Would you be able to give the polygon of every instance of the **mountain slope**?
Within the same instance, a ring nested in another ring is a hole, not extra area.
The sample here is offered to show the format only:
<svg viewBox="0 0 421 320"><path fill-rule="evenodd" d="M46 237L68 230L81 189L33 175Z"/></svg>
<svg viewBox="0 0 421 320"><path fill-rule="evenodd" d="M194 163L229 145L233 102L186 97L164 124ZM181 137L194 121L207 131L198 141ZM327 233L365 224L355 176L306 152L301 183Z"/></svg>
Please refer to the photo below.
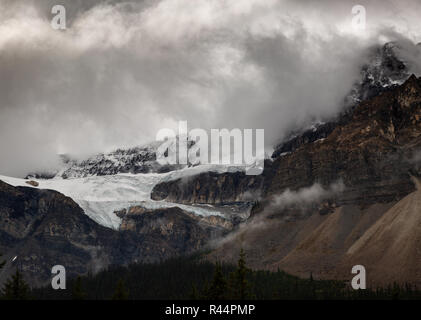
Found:
<svg viewBox="0 0 421 320"><path fill-rule="evenodd" d="M114 212L123 209L127 209L131 206L140 205L146 208L151 209L177 207L200 216L226 216L229 218L221 208L205 206L195 206L179 204L166 201L155 201L151 199L151 192L153 188L157 183L177 180L181 177L188 180L189 176L200 174L203 171L207 171L211 170L215 172L223 173L231 169L226 167L206 165L191 167L166 173L130 174L123 174L100 176L90 176L82 178L63 179L58 177L53 179L36 179L37 186L32 186L28 184L31 180L20 179L0 175L0 180L15 186L22 186L54 190L60 192L73 199L84 211L89 217L101 225L117 230L120 226L121 220Z"/></svg>
<svg viewBox="0 0 421 320"><path fill-rule="evenodd" d="M313 123L309 129L301 130L291 133L280 143L276 146L272 156L274 158L287 153L292 152L302 145L326 138L339 125L344 124L350 121L352 116L353 111L357 105L382 93L403 84L409 78L412 67L410 63L402 58L402 49L398 43L391 42L379 47L375 47L371 48L368 58L368 62L362 66L360 73L360 80L354 84L350 92L345 98L342 112L338 115L324 122Z"/></svg>
<svg viewBox="0 0 421 320"><path fill-rule="evenodd" d="M272 163L266 161L264 173L256 178L243 175L234 176L230 174L205 176L204 174L189 178L188 184L181 180L159 183L152 189L152 198L158 200L169 199L174 202L186 203L191 202L205 203L237 201L249 193L259 196L263 203L262 208L268 203L272 201L272 197L286 190L295 191L318 183L325 186L341 181L346 185L346 192L340 194L331 205L357 204L366 205L382 202L390 202L399 200L416 189L410 177L411 173L419 176L419 167L414 160L421 146L421 80L412 75L404 84L363 102L356 107L349 121L337 125L333 131L324 139L300 145L294 151L276 158Z"/></svg>
<svg viewBox="0 0 421 320"><path fill-rule="evenodd" d="M418 205L414 197L418 194L412 176L421 177L419 157L421 146L421 80L412 75L405 83L361 103L355 108L349 121L339 125L323 140L301 145L294 151L275 159L261 181L261 199L254 209L251 218L227 238L215 243L215 250L208 256L212 259L232 261L242 246L246 251L251 265L256 268L283 269L291 273L306 277L312 273L314 277L352 279L351 269L353 265L364 263L370 275L369 282L385 284L380 280L420 283L418 267L421 263L419 253L419 218L416 214ZM183 185L179 183L165 185L168 189L162 192L163 187L158 184L155 189L166 194L174 201L184 201ZM199 183L195 191L199 194L213 194L218 191L218 183ZM234 197L239 197L248 192L258 192L255 188L241 188ZM386 263L393 260L395 250L402 254L400 262L396 264ZM203 181L203 177L190 177L190 186ZM376 229L383 230L375 238L367 236ZM247 186L247 177L234 184ZM218 182L221 176L215 175L214 180ZM344 188L333 187L343 184ZM405 205L407 209L398 209Z"/></svg>
<svg viewBox="0 0 421 320"><path fill-rule="evenodd" d="M380 208L371 207L363 212L363 217L372 220L368 224L362 223L361 212L355 208L344 207L332 214L299 243L286 255L271 265L271 268L279 268L292 271L303 276L307 275L312 272L322 278L351 279L351 268L356 265L362 265L366 267L368 285L372 286L387 285L394 282L401 283L421 284L421 191L417 190L396 203Z"/></svg>
<svg viewBox="0 0 421 320"><path fill-rule="evenodd" d="M202 219L177 207L148 210L138 207L132 207L126 212L118 213L122 221L122 227L117 231L102 226L91 220L73 200L55 191L38 189L27 187L14 187L0 181L0 251L7 263L0 275L0 282L18 267L32 285L45 284L51 277L51 268L55 265L64 265L69 277L98 271L109 265L123 265L138 261L158 261L174 256L192 253L204 247L208 241L225 233L231 226L222 219Z"/></svg>
<svg viewBox="0 0 421 320"><path fill-rule="evenodd" d="M387 45L362 72L364 76L353 95L354 104L332 122L314 125L310 131L299 134L276 149L273 161L266 161L262 176L248 176L243 173L202 166L183 169L157 166L153 147L137 148L99 155L81 162L67 160L67 166L53 179L41 179L29 189L28 181L5 177L0 178L16 186L28 186L15 188L0 183L4 197L0 199L0 213L5 222L0 225L1 246L10 258L17 254L23 257L20 263L32 275L41 274L46 279L51 264L56 264L56 256L63 252L63 264L68 264L72 274L82 273L114 263L123 264L138 260L151 261L198 250L211 240L215 248L208 258L227 260L237 259L239 248L245 247L252 266L256 268L282 269L306 277L312 272L315 277L348 279L351 265L364 263L372 276L369 281L380 283L381 279L418 283L419 241L418 191L411 177L421 177L421 80L407 74L407 66L395 56L393 45ZM55 189L74 199L76 203L60 194L35 188ZM221 239L216 238L232 229L233 233ZM254 206L247 223L237 223L249 217L250 206ZM87 217L84 213L102 225L115 229L103 228ZM39 263L42 255L46 255L45 262ZM393 261L393 257L400 257L402 262Z"/></svg>
<svg viewBox="0 0 421 320"><path fill-rule="evenodd" d="M421 284L421 190L419 181L416 180L417 190L398 202L390 209L348 249L342 265L345 267L357 262L368 267L367 269L373 282L384 284L390 283L396 281L401 283L406 282L413 282L413 279L418 279Z"/></svg>

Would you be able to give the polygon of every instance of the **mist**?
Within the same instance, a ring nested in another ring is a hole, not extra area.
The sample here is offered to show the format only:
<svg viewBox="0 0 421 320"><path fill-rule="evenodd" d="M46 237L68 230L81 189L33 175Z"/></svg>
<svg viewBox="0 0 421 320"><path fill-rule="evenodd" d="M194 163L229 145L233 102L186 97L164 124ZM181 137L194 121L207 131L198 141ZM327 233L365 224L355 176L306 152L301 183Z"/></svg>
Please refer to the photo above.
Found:
<svg viewBox="0 0 421 320"><path fill-rule="evenodd" d="M331 197L344 192L345 188L344 182L340 180L336 182L329 185L328 188L324 188L320 183L316 183L309 187L301 189L297 191L292 191L288 189L281 194L273 196L269 205L269 210L281 210L289 206L296 204L303 206Z"/></svg>
<svg viewBox="0 0 421 320"><path fill-rule="evenodd" d="M367 8L367 30L357 32L351 27L353 1L275 1L170 0L152 1L61 1L67 11L67 29L63 31L51 29L51 7L57 3L51 0L29 1L0 0L0 170L0 174L22 176L31 171L51 169L57 165L57 154L66 153L80 158L118 148L140 145L153 141L158 130L164 128L176 129L179 121L187 121L190 128L265 129L265 141L268 146L275 144L291 130L315 120L327 119L340 111L343 99L359 76L360 67L366 62L368 51L373 45L398 39L405 44L402 55L413 64L415 73L421 72L419 51L411 49L413 44L421 41L417 13L421 11L419 1L363 1Z"/></svg>

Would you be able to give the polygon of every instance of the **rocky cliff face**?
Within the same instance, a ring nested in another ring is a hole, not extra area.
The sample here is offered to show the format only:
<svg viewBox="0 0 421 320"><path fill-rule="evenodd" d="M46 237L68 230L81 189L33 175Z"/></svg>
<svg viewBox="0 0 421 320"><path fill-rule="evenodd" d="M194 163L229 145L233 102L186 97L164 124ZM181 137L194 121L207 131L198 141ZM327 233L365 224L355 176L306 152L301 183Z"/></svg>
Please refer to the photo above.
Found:
<svg viewBox="0 0 421 320"><path fill-rule="evenodd" d="M383 92L402 84L409 76L410 65L400 57L400 48L398 43L388 43L381 47L374 47L369 54L368 61L361 69L361 78L352 88L348 96L344 98L344 112L340 115L323 123L313 123L308 130L299 130L290 134L286 139L276 146L273 156L275 158L282 154L292 152L302 145L327 137L338 125L347 121L355 106L361 102L378 95ZM78 178L99 175L111 175L119 173L132 173L167 172L183 167L178 165L160 165L156 160L156 150L159 144L152 143L144 146L126 149L119 149L109 153L95 155L87 159L79 161L67 156L62 156L63 168L57 172L39 173L30 173L28 177L45 178L52 178L56 176L64 178ZM175 144L170 144L169 149L176 150ZM191 140L188 147L193 145Z"/></svg>
<svg viewBox="0 0 421 320"><path fill-rule="evenodd" d="M356 104L331 122L316 125L278 146L271 161L266 161L263 174L259 176L247 176L242 172L220 174L209 172L156 185L152 192L152 199L189 204L210 204L222 207L253 204L252 217L238 229L234 228L235 222L214 217L200 218L177 208L150 211L136 206L117 213L123 220L119 232L104 228L91 221L73 201L56 192L11 187L0 183L0 251L6 252L8 260L16 254L19 258L14 262L40 282L46 280L53 264L64 264L71 275L85 273L113 263L123 264L135 261L151 261L198 250L210 240L234 229L233 233L208 256L212 259L235 260L241 247L245 248L252 267L274 269L278 267L307 278L312 271L314 277L348 279L350 266L363 263L375 275L370 278L380 284L381 280L419 282L419 235L421 231L418 217L419 207L419 192L414 181L421 176L421 80L407 74L407 66L395 56L393 45L387 45L375 55L373 63L363 68L363 79L353 92L352 101ZM65 177L111 174L122 172L147 172L155 160L149 150L133 150L100 156L71 166L60 174ZM399 257L406 263L395 263L394 257Z"/></svg>
<svg viewBox="0 0 421 320"><path fill-rule="evenodd" d="M354 111L349 122L337 126L326 139L302 145L293 152L277 158L273 164L274 175L267 187L264 199L251 219L227 242L221 245L211 254L210 258L232 260L242 247L246 249L251 265L257 268L282 269L306 278L312 273L314 277L329 279L333 278L347 280L352 278L351 267L360 263L366 267L369 286L385 285L393 282L421 284L419 238L421 227L419 222L419 183L416 177L420 177L421 119L421 80L412 75L404 84L361 103ZM326 187L338 180L344 182L345 190L334 194L325 193L326 199L311 192L316 182ZM313 196L312 203L303 203L305 199ZM280 198L284 203L273 204Z"/></svg>
<svg viewBox="0 0 421 320"><path fill-rule="evenodd" d="M324 139L338 126L338 121L331 121L333 122L315 124L309 129L288 139L277 146L276 147L272 155L272 158L276 158L287 154L293 152L301 146L305 144L311 143L318 140Z"/></svg>
<svg viewBox="0 0 421 320"><path fill-rule="evenodd" d="M1 250L8 259L18 256L13 264L9 262L5 267L11 270L17 267L36 282L45 280L50 273L53 265L60 264L66 266L69 274L84 273L89 269L92 256L100 251L100 239L108 237L109 231L97 225L86 216L83 212L71 199L53 191L19 187L15 188L0 181L0 236Z"/></svg>
<svg viewBox="0 0 421 320"><path fill-rule="evenodd" d="M111 175L121 173L130 173L134 174L141 173L158 172L158 173L171 171L180 168L180 166L160 165L156 160L156 153L155 146L151 144L151 146L139 147L127 149L119 149L107 154L99 154L82 161L73 160L67 157L63 157L64 163L64 169L53 176L65 178L76 178L92 176L96 176Z"/></svg>
<svg viewBox="0 0 421 320"><path fill-rule="evenodd" d="M354 106L363 101L371 98L390 88L400 85L406 81L410 75L409 71L411 67L408 62L403 59L400 53L401 48L398 42L390 42L381 47L375 47L371 50L368 63L363 66L361 70L361 80L355 84L350 94L346 99L348 101Z"/></svg>
<svg viewBox="0 0 421 320"><path fill-rule="evenodd" d="M362 66L360 73L360 79L352 88L344 100L344 104L342 112L325 123L323 122L313 124L307 129L290 133L287 138L276 146L272 158L294 151L303 144L311 143L318 140L325 138L339 125L348 123L352 118L352 114L355 107L363 101L367 100L404 83L408 79L410 75L408 62L404 61L399 54L400 48L397 43L391 42L381 47L376 47L372 48L368 58L368 62Z"/></svg>
<svg viewBox="0 0 421 320"><path fill-rule="evenodd" d="M0 282L16 268L20 268L33 285L44 283L51 278L51 268L55 265L65 265L68 277L97 271L111 264L126 264L137 261L157 261L175 255L187 254L200 249L213 237L219 237L231 227L216 218L201 219L178 208L171 208L149 211L138 208L131 208L128 213L119 213L122 219L121 230L117 231L103 227L91 220L73 200L55 191L11 186L0 181L0 251L8 262L1 276ZM10 261L16 256L15 262Z"/></svg>
<svg viewBox="0 0 421 320"><path fill-rule="evenodd" d="M213 172L208 172L202 173L196 176L169 181L161 183L155 186L151 195L152 199L157 200L164 200L172 202L187 203L226 204L231 203L253 201L260 197L261 192L264 187L263 183L269 171L271 163L267 162L266 170L265 174L257 176L247 176L244 172L226 173L221 174Z"/></svg>
<svg viewBox="0 0 421 320"><path fill-rule="evenodd" d="M240 248L245 248L250 265L256 268L282 269L307 278L311 273L318 278L352 279L351 266L363 263L369 273L369 284L374 285L383 285L394 281L421 284L418 267L421 261L418 236L421 232L417 211L419 194L414 181L421 176L420 166L421 134L421 80L412 75L404 84L387 90L372 98L362 102L354 109L348 121L340 122L325 138L299 145L292 152L278 156L261 177L254 177L256 184L250 182L251 177L239 175L229 178L230 174L192 177L188 184L184 185L179 181L157 186L155 195L160 198L168 197L175 201L215 202L215 194L227 193L216 198L219 203L233 199L240 200L249 192L256 194L260 191L260 200L255 206L252 217L209 255L209 259L235 261ZM392 257L399 257L403 260L397 261ZM405 246L400 240L407 239Z"/></svg>
<svg viewBox="0 0 421 320"><path fill-rule="evenodd" d="M152 192L153 199L166 199L174 202L191 203L226 203L232 201L243 201L249 194L258 195L264 200L287 189L294 190L311 186L316 183L327 186L340 180L346 185L346 191L335 200L340 204L352 203L368 204L398 200L415 190L410 178L411 174L418 175L418 167L413 160L421 145L421 89L420 80L412 75L404 84L384 92L373 98L365 101L355 108L349 121L338 123L330 133L326 133L324 138L294 146L291 152L280 155L272 163L266 162L264 173L260 176L247 176L242 173L227 173L223 175L208 173L189 178L188 182L177 180L157 185ZM306 134L299 139L306 140Z"/></svg>
<svg viewBox="0 0 421 320"><path fill-rule="evenodd" d="M80 178L94 176L98 176L113 175L121 173L129 173L133 174L148 173L164 173L180 169L188 165L168 164L160 164L157 160L157 152L161 142L152 142L152 143L142 146L125 149L120 149L107 153L100 153L83 160L77 160L68 155L60 155L60 165L58 170L50 172L36 172L27 174L27 178L37 178L42 179L61 178L65 179L72 178ZM177 155L177 150L178 136L168 142L165 154L168 155L169 149ZM191 148L194 144L194 141L190 140L187 143L187 148ZM188 166L193 165L189 163Z"/></svg>
<svg viewBox="0 0 421 320"><path fill-rule="evenodd" d="M341 178L346 186L347 192L337 200L342 203L359 203L364 204L397 200L415 190L410 178L410 172L418 173L410 159L420 146L421 124L421 91L420 80L413 75L402 86L388 91L362 103L356 108L349 123L337 126L333 132L325 139L301 146L294 152L278 158L273 164L275 175L268 188L268 194L278 193L287 188L294 190L311 185L317 182L327 185Z"/></svg>
<svg viewBox="0 0 421 320"><path fill-rule="evenodd" d="M180 180L157 185L152 192L152 198L158 200L165 199L176 202L189 203L226 203L232 201L242 201L243 195L258 194L264 198L267 193L276 193L288 188L294 190L319 182L326 185L342 178L348 186L348 193L339 200L346 202L353 202L358 198L359 202L386 201L401 197L414 190L408 173L415 164L408 161L412 156L414 147L402 148L394 140L395 133L391 131L400 128L408 123L417 131L417 124L412 123L412 116L416 116L417 110L405 109L397 97L403 89L398 89L409 77L409 64L400 57L398 43L388 43L380 48L373 48L368 63L361 68L361 80L355 84L345 101L344 111L329 122L313 124L309 129L295 133L276 147L272 156L274 163L266 162L263 177L252 178L245 176L228 174L224 176L204 174L192 179L187 184ZM405 84L417 91L418 81L413 77ZM409 104L416 104L416 98L407 97ZM374 113L370 112L368 105L373 105ZM365 189L361 188L366 184L371 186ZM412 136L407 138L413 140Z"/></svg>

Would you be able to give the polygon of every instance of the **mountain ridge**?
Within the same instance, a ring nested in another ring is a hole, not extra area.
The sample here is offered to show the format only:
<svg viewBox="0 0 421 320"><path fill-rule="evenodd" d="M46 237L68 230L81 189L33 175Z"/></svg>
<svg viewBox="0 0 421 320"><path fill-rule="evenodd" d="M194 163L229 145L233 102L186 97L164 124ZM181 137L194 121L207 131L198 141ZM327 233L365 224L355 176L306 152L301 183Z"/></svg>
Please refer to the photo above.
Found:
<svg viewBox="0 0 421 320"><path fill-rule="evenodd" d="M376 254L363 253L346 258L346 253L359 238L365 239L367 232L388 216L407 215L406 210L396 211L394 207L406 202L405 198L417 192L413 177L420 178L421 174L418 154L421 149L421 79L412 74L404 83L362 102L355 108L349 121L340 124L324 139L301 145L292 152L276 158L263 174L264 180L260 182L261 188L234 188L239 185L248 186L250 177L238 177L233 186L228 185L220 191L222 175L215 175L213 180L204 180L204 175L190 178L190 186L196 186L196 193L209 196L192 198L199 203L212 198L211 194L222 193L230 200L237 199L247 192L261 193L253 211L251 217L227 238L215 244L214 251L207 255L209 259L233 262L241 247L246 250L252 268L274 270L278 267L290 273L304 277L312 276L324 279L334 278L339 280L350 279L350 270L353 265L365 263L370 276L370 285L383 285L388 281L419 283L421 279L415 267L421 260L418 253L417 237L409 237L410 241L405 245L412 248L409 252L411 268L397 268L402 272L395 272L392 258L369 260L370 256L381 257L386 248L370 243L369 247L377 248ZM158 199L169 198L173 201L192 201L191 192L184 193L183 186L176 182L157 184L152 193ZM421 224L411 224L410 234L421 234ZM345 188L331 193L331 186L339 180ZM302 200L310 194L315 200L307 202ZM381 267L378 261L389 262ZM394 243L398 238L387 238ZM414 216L414 211L409 208L409 212ZM239 193L229 192L233 188Z"/></svg>
<svg viewBox="0 0 421 320"><path fill-rule="evenodd" d="M202 249L213 237L219 237L232 227L221 219L201 219L177 207L148 210L133 206L128 213L119 213L123 221L118 231L100 225L88 217L72 199L56 191L39 189L28 187L14 187L0 180L0 251L7 263L0 274L0 283L17 268L23 273L32 286L45 285L51 278L51 268L56 265L64 265L69 277L100 271L110 265L126 265L137 261L148 262L156 262L174 256L192 253Z"/></svg>
<svg viewBox="0 0 421 320"><path fill-rule="evenodd" d="M276 146L271 158L275 158L282 154L291 152L304 143L310 143L325 138L333 131L336 126L349 120L351 114L354 107L363 101L400 85L410 77L410 66L399 57L400 45L396 42L389 42L381 46L374 46L369 53L367 63L361 66L360 80L354 84L349 93L344 99L342 111L339 115L325 121L310 123L307 130L305 128L292 132ZM93 176L113 175L120 173L164 173L183 168L183 165L160 165L156 160L156 151L158 143L154 142L147 145L124 149L120 149L107 153L100 153L83 160L76 160L68 155L59 156L63 167L55 172L28 173L27 178L77 178ZM172 143L169 148L176 150L176 143Z"/></svg>

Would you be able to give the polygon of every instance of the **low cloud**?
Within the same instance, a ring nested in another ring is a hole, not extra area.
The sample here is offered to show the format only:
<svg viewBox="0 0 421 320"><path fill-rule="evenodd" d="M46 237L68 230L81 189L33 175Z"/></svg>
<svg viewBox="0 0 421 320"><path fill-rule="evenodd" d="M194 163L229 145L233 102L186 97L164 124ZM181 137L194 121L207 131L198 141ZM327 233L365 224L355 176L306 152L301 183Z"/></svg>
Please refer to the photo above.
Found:
<svg viewBox="0 0 421 320"><path fill-rule="evenodd" d="M305 206L331 197L343 192L345 188L343 181L339 181L331 184L325 189L321 184L317 183L307 188L303 188L296 191L292 191L289 189L285 190L282 194L273 196L269 206L271 210L280 210L289 206L294 205Z"/></svg>
<svg viewBox="0 0 421 320"><path fill-rule="evenodd" d="M237 230L220 239L215 239L208 245L213 248L217 248L233 241L240 241L243 248L254 245L247 240L247 234L251 234L257 230L266 228L282 221L286 221L288 217L282 214L284 209L293 207L295 219L300 216L301 210L307 208L312 205L335 196L345 191L346 187L341 179L324 188L320 183L313 184L311 187L302 188L296 191L292 191L288 189L278 195L274 195L266 205L262 212L260 212L244 223L240 224ZM269 219L267 218L274 214L278 214L278 220Z"/></svg>
<svg viewBox="0 0 421 320"><path fill-rule="evenodd" d="M57 153L67 153L81 157L121 147L140 145L154 140L158 130L165 127L176 129L179 120L187 120L190 128L264 128L267 146L271 146L296 126L331 116L340 110L343 97L358 78L361 65L366 61L367 51L372 45L394 39L384 29L390 30L409 43L419 42L419 1L373 1L368 4L368 30L362 34L355 33L350 26L352 2L256 0L244 1L167 0L155 1L61 1L67 9L68 30L55 31L50 27L52 0L0 0L0 150L0 173L19 176L35 170L47 170L55 165ZM416 61L419 57L416 52L409 52L407 58Z"/></svg>

